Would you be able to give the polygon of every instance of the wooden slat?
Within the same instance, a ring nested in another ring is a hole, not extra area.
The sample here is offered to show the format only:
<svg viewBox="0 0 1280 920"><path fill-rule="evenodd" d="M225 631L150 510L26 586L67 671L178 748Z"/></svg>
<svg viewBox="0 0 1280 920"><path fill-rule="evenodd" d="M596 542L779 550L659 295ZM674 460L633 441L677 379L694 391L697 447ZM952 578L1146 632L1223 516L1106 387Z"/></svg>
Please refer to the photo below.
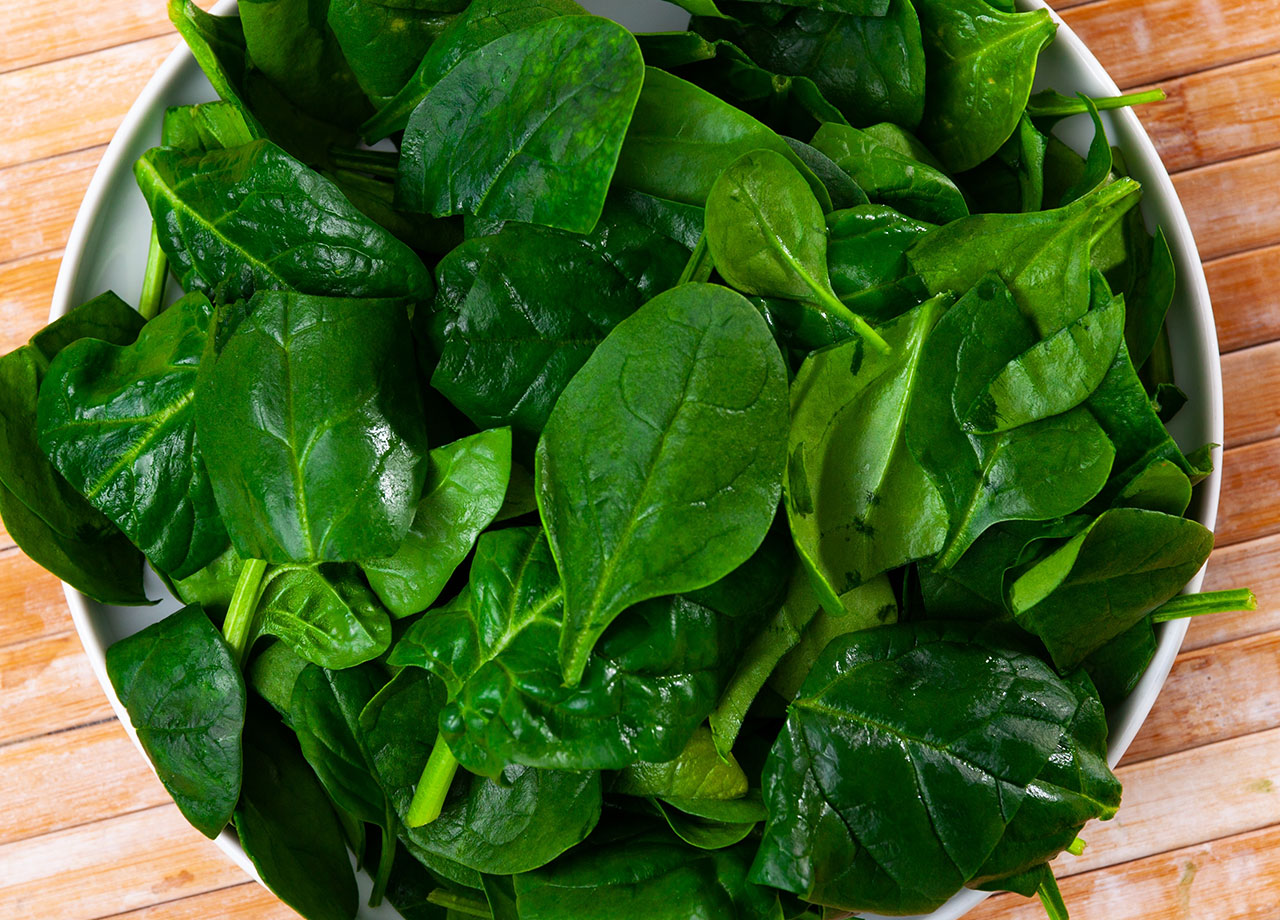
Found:
<svg viewBox="0 0 1280 920"><path fill-rule="evenodd" d="M1276 283L1276 269L1280 264L1280 246L1268 246L1263 248L1232 255L1205 263L1205 270L1212 301L1221 349L1226 352L1280 339L1280 284Z"/></svg>
<svg viewBox="0 0 1280 920"><path fill-rule="evenodd" d="M31 331L42 326L48 315L50 299L61 260L61 251L54 251L0 264L0 353L5 353L25 343Z"/></svg>
<svg viewBox="0 0 1280 920"><path fill-rule="evenodd" d="M1218 544L1223 546L1280 533L1280 440L1275 439L1228 450L1223 460L1222 496L1216 532Z"/></svg>
<svg viewBox="0 0 1280 920"><path fill-rule="evenodd" d="M165 35L86 55L0 74L0 98L19 99L41 94L61 100L56 109L22 107L7 119L6 131L0 135L0 167L11 166L107 143L139 92L178 41L175 35Z"/></svg>
<svg viewBox="0 0 1280 920"><path fill-rule="evenodd" d="M0 811L0 844L36 837L56 831L169 803L169 795L134 747L118 721L109 721L0 747L0 799L5 805Z"/></svg>
<svg viewBox="0 0 1280 920"><path fill-rule="evenodd" d="M0 552L0 628L0 652L5 646L68 632L73 627L60 582L41 569L17 549L11 547Z"/></svg>
<svg viewBox="0 0 1280 920"><path fill-rule="evenodd" d="M1280 239L1280 184L1274 181L1280 166L1280 151L1271 151L1176 174L1173 178L1175 187L1187 212L1202 259L1209 259L1271 245Z"/></svg>
<svg viewBox="0 0 1280 920"><path fill-rule="evenodd" d="M1160 84L1170 98L1161 103L1143 106L1139 112L1143 124L1154 140L1167 169L1173 172L1274 148L1280 145L1280 98L1273 89L1280 83L1280 54L1268 56L1165 81Z"/></svg>
<svg viewBox="0 0 1280 920"><path fill-rule="evenodd" d="M1280 51L1280 0L1259 0L1250 4L1228 0L1142 0L1101 0L1065 11L1062 16L1088 46L1121 87L1132 87Z"/></svg>
<svg viewBox="0 0 1280 920"><path fill-rule="evenodd" d="M1152 854L1260 829L1280 822L1280 728L1278 728L1118 768L1117 774L1124 784L1124 799L1119 813L1112 821L1091 823L1081 835L1089 844L1082 857L1062 856L1057 862L1058 874L1070 874L1120 864Z"/></svg>
<svg viewBox="0 0 1280 920"><path fill-rule="evenodd" d="M7 204L0 212L0 263L58 249L64 246L72 224L92 175L102 157L103 148L94 148L0 170L0 200Z"/></svg>
<svg viewBox="0 0 1280 920"><path fill-rule="evenodd" d="M1196 618L1191 622L1183 648L1187 650L1199 649L1280 629L1280 534L1249 542L1221 547L1214 551L1207 568L1204 590L1211 591L1247 587L1253 589L1259 598L1259 610L1252 612L1226 613Z"/></svg>
<svg viewBox="0 0 1280 920"><path fill-rule="evenodd" d="M111 15L103 16L68 15L68 8L57 0L29 0L6 6L3 38L40 35L44 40L38 42L18 39L0 41L0 73L58 60L172 32L164 0L116 0L111 5ZM209 2L200 2L201 7L209 7Z"/></svg>
<svg viewBox="0 0 1280 920"><path fill-rule="evenodd" d="M298 920L299 915L286 906L260 884L253 882L161 904L115 916L110 920L208 920L215 917L219 920Z"/></svg>
<svg viewBox="0 0 1280 920"><path fill-rule="evenodd" d="M244 882L247 877L211 842L188 825L174 805L167 805L0 846L0 917L81 920L104 917Z"/></svg>
<svg viewBox="0 0 1280 920"><path fill-rule="evenodd" d="M1213 647L1185 652L1179 655L1156 705L1127 753L1123 763L1130 764L1261 731L1280 725L1280 633L1268 633Z"/></svg>
<svg viewBox="0 0 1280 920"><path fill-rule="evenodd" d="M1225 445L1229 448L1280 436L1280 342L1271 342L1225 355L1222 360L1225 418Z"/></svg>
<svg viewBox="0 0 1280 920"><path fill-rule="evenodd" d="M86 656L75 633L0 648L0 744L43 734L58 729L110 718L114 715L93 674Z"/></svg>
<svg viewBox="0 0 1280 920"><path fill-rule="evenodd" d="M1183 848L1134 861L1120 868L1074 875L1059 881L1072 916L1085 920L1271 920L1280 915L1280 826ZM966 916L966 920L1045 920L1045 913L1038 900L1026 900L1014 894L997 895Z"/></svg>

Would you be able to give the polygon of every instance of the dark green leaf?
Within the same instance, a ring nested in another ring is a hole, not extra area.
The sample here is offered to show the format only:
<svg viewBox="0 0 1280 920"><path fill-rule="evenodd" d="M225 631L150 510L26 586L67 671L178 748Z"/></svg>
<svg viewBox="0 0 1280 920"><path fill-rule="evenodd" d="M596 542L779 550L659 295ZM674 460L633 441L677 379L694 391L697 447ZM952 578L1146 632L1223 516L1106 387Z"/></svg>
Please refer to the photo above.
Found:
<svg viewBox="0 0 1280 920"><path fill-rule="evenodd" d="M180 578L204 567L225 549L227 536L218 512L196 432L194 401L197 377L214 308L203 295L189 295L146 326L134 344L123 346L95 339L82 339L64 348L49 367L38 404L39 444L57 469L86 499L115 523L161 571Z"/></svg>
<svg viewBox="0 0 1280 920"><path fill-rule="evenodd" d="M391 640L391 626L387 612L359 577L358 570L350 566L327 566L320 568L297 565L279 565L268 568L254 612L246 649L263 635L275 635L301 657L323 667L334 669L348 668L377 657L386 650Z"/></svg>
<svg viewBox="0 0 1280 920"><path fill-rule="evenodd" d="M358 297L430 297L432 277L412 250L360 213L337 187L268 141L262 140L230 150L217 150L193 157L172 148L154 148L137 161L134 172L158 226L161 244L184 290L199 289L230 301L246 297L260 289L293 290L311 294Z"/></svg>
<svg viewBox="0 0 1280 920"><path fill-rule="evenodd" d="M579 232L590 232L600 216L626 130L643 81L643 63L633 36L614 22L594 17L566 16L537 23L498 38L463 59L429 91L408 120L400 160L396 199L406 208L439 216L462 213L524 221Z"/></svg>
<svg viewBox="0 0 1280 920"><path fill-rule="evenodd" d="M656 799L651 804L667 823L673 833L686 843L701 850L719 850L734 846L748 837L765 817L763 805L757 800L741 800L715 803L729 807L730 814L713 817L690 813L665 801ZM739 810L732 806L745 806Z"/></svg>
<svg viewBox="0 0 1280 920"><path fill-rule="evenodd" d="M377 107L385 104L408 83L430 46L468 5L468 0L398 0L394 4L374 0L328 0L327 21L359 86Z"/></svg>
<svg viewBox="0 0 1280 920"><path fill-rule="evenodd" d="M730 753L722 757L714 745L711 731L706 726L699 726L685 748L675 759L660 763L641 762L627 766L618 775L610 792L624 795L725 800L742 798L748 791L748 778Z"/></svg>
<svg viewBox="0 0 1280 920"><path fill-rule="evenodd" d="M189 606L107 648L106 670L144 750L184 816L203 834L215 838L230 819L240 795L242 773L241 742L245 721L246 696L243 678L220 634L198 606Z"/></svg>
<svg viewBox="0 0 1280 920"><path fill-rule="evenodd" d="M258 126L250 122L244 109L235 103L221 101L171 107L165 111L162 133L162 146L176 148L190 155L197 155L213 150L229 149L247 144L259 138Z"/></svg>
<svg viewBox="0 0 1280 920"><path fill-rule="evenodd" d="M1112 174L1113 159L1111 147L1102 121L1092 100L1082 96L1094 125L1094 134L1088 150L1082 175L1062 196L1058 204L1063 207L1095 190L1105 183Z"/></svg>
<svg viewBox="0 0 1280 920"><path fill-rule="evenodd" d="M470 552L481 532L490 525L503 506L511 467L511 432L505 428L485 431L430 452L426 484L408 533L393 556L360 563L371 585L393 616L402 617L427 609L437 598L452 574Z"/></svg>
<svg viewBox="0 0 1280 920"><path fill-rule="evenodd" d="M654 299L615 329L561 394L538 447L536 475L540 511L565 585L565 615L559 655L569 684L579 682L597 638L623 609L647 598L704 587L732 571L755 551L769 528L781 490L787 420L784 366L764 322L746 300L727 289L709 285L685 285ZM594 498L594 483L610 483L611 501L603 507Z"/></svg>
<svg viewBox="0 0 1280 920"><path fill-rule="evenodd" d="M410 525L426 473L426 443L422 405L404 303L334 299L265 291L254 296L251 315L236 329L201 386L196 402L200 437L219 505L239 555L276 562L361 560L394 554Z"/></svg>
<svg viewBox="0 0 1280 920"><path fill-rule="evenodd" d="M851 310L873 321L882 322L900 315L928 298L923 282L909 267L906 252L919 237L933 229L932 225L908 218L884 205L865 205L828 215L828 264L833 290Z"/></svg>

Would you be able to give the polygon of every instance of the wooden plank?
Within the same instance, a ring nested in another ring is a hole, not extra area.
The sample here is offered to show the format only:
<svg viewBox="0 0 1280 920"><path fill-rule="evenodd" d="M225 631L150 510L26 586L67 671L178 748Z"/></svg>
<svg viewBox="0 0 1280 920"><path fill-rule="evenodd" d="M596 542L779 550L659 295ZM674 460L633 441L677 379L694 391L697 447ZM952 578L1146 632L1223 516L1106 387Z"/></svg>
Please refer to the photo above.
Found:
<svg viewBox="0 0 1280 920"><path fill-rule="evenodd" d="M46 320L58 269L61 262L61 251L52 251L0 265L0 353L5 353L25 343L31 331L41 326Z"/></svg>
<svg viewBox="0 0 1280 920"><path fill-rule="evenodd" d="M247 876L211 842L187 824L174 805L167 805L0 846L0 917L90 920L245 882Z"/></svg>
<svg viewBox="0 0 1280 920"><path fill-rule="evenodd" d="M65 244L73 221L93 173L102 157L105 148L94 148L0 170L0 199L7 204L0 212L0 263L62 248Z"/></svg>
<svg viewBox="0 0 1280 920"><path fill-rule="evenodd" d="M1101 0L1064 11L1063 18L1090 48L1121 87L1133 87L1280 51L1280 0L1261 0L1253 3L1207 0L1191 3L1181 0Z"/></svg>
<svg viewBox="0 0 1280 920"><path fill-rule="evenodd" d="M1216 532L1218 544L1224 546L1280 533L1280 439L1274 439L1229 450L1223 460L1222 496Z"/></svg>
<svg viewBox="0 0 1280 920"><path fill-rule="evenodd" d="M1280 339L1280 286L1277 282L1277 268L1280 264L1280 246L1268 246L1206 262L1204 267L1212 301L1221 350L1227 352Z"/></svg>
<svg viewBox="0 0 1280 920"><path fill-rule="evenodd" d="M1265 344L1233 352L1222 357L1226 444L1228 448L1252 443L1280 436L1280 341Z"/></svg>
<svg viewBox="0 0 1280 920"><path fill-rule="evenodd" d="M119 722L113 720L0 747L0 799L5 805L0 811L0 845L169 803L169 795L129 739Z"/></svg>
<svg viewBox="0 0 1280 920"><path fill-rule="evenodd" d="M1280 629L1280 534L1258 540L1221 547L1214 551L1207 568L1204 589L1210 591L1246 587L1253 589L1259 600L1259 610L1251 612L1226 613L1196 618L1191 623L1183 648L1187 650L1199 649Z"/></svg>
<svg viewBox="0 0 1280 920"><path fill-rule="evenodd" d="M81 56L0 74L0 98L13 99L43 98L51 101L48 105L27 105L11 110L4 133L0 137L0 168L37 160L106 143L147 81L178 42L177 35L165 35Z"/></svg>
<svg viewBox="0 0 1280 920"><path fill-rule="evenodd" d="M1280 725L1280 631L1242 639L1223 645L1180 653L1157 702L1122 762L1127 765L1266 730Z"/></svg>
<svg viewBox="0 0 1280 920"><path fill-rule="evenodd" d="M66 633L73 627L60 582L40 568L15 547L0 552L0 623L0 650L5 646Z"/></svg>
<svg viewBox="0 0 1280 920"><path fill-rule="evenodd" d="M1074 916L1089 920L1270 920L1280 915L1280 827L1269 827L1258 831L1186 847L1105 870L1079 874L1060 880L1063 895ZM1039 902L1010 894L997 895L966 916L966 920L1044 920L1045 914Z"/></svg>
<svg viewBox="0 0 1280 920"><path fill-rule="evenodd" d="M1280 144L1280 95L1273 90L1280 84L1280 54L1268 56L1160 82L1169 98L1161 103L1143 106L1137 110L1143 124L1151 135L1169 172L1173 172L1274 148Z"/></svg>
<svg viewBox="0 0 1280 920"><path fill-rule="evenodd" d="M1122 863L1205 841L1236 835L1280 823L1280 727L1151 760L1120 767L1116 772L1124 784L1124 798L1117 816L1110 821L1091 823L1081 834L1089 846L1081 857L1062 857L1059 874L1072 874Z"/></svg>
<svg viewBox="0 0 1280 920"><path fill-rule="evenodd" d="M1189 218L1202 259L1210 259L1274 244L1280 240L1280 183L1275 182L1275 176L1280 173L1280 151L1270 151L1180 173L1173 177L1175 187Z"/></svg>
<svg viewBox="0 0 1280 920"><path fill-rule="evenodd" d="M0 42L0 73L49 62L172 32L173 28L168 18L164 0L117 0L113 3L79 8L74 16L69 15L66 5L55 0L29 0L25 3L9 5L5 12L5 36L41 36L39 41L17 39ZM209 7L206 0L199 5Z"/></svg>
<svg viewBox="0 0 1280 920"><path fill-rule="evenodd" d="M298 920L299 915L281 902L257 881L161 904L115 916L110 920L208 920L213 917L223 920Z"/></svg>
<svg viewBox="0 0 1280 920"><path fill-rule="evenodd" d="M0 744L36 736L67 727L113 718L114 714L96 680L76 634L68 634L0 648Z"/></svg>

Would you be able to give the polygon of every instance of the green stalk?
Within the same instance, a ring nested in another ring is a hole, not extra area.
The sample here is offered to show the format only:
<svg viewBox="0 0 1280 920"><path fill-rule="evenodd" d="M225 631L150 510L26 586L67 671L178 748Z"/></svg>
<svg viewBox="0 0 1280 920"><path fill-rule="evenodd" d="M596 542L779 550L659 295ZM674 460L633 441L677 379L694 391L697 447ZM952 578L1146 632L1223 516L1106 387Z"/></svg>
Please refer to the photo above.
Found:
<svg viewBox="0 0 1280 920"><path fill-rule="evenodd" d="M239 667L243 668L247 654L253 617L267 564L264 560L251 559L244 562L223 625L223 634Z"/></svg>
<svg viewBox="0 0 1280 920"><path fill-rule="evenodd" d="M373 878L373 885L368 904L371 907L378 907L382 902L393 866L398 842L395 834L390 828L395 827L394 815L389 815L387 821L388 827L382 828L381 839L381 850L377 871Z"/></svg>
<svg viewBox="0 0 1280 920"><path fill-rule="evenodd" d="M1049 920L1069 920L1068 910L1051 870L1046 866L1043 871L1043 880L1038 889L1038 894L1047 914Z"/></svg>
<svg viewBox="0 0 1280 920"><path fill-rule="evenodd" d="M1091 100L1099 111L1112 110L1163 101L1168 97L1162 89L1157 88L1143 92L1127 94L1110 97L1095 98ZM1028 105L1028 114L1033 118L1054 117L1058 118L1087 113L1088 109L1082 100L1074 99L1051 105Z"/></svg>
<svg viewBox="0 0 1280 920"><path fill-rule="evenodd" d="M398 154L390 151L363 150L351 148L331 147L329 151L330 160L335 167L367 173L385 178L396 179L398 172Z"/></svg>
<svg viewBox="0 0 1280 920"><path fill-rule="evenodd" d="M689 283L700 282L706 282L710 277L714 268L714 262L710 253L707 234L704 229L678 281L677 286Z"/></svg>
<svg viewBox="0 0 1280 920"><path fill-rule="evenodd" d="M157 226L153 221L148 255L138 309L144 320L149 320L158 315L163 299L168 273L168 259L160 245Z"/></svg>
<svg viewBox="0 0 1280 920"><path fill-rule="evenodd" d="M489 919L492 915L487 903L483 898L447 889L435 889L429 893L427 899L430 903L467 916Z"/></svg>
<svg viewBox="0 0 1280 920"><path fill-rule="evenodd" d="M851 311L848 307L832 294L817 285L809 285L818 297L821 306L838 316L853 327L872 348L880 354L887 355L891 353L892 349L888 344L863 318Z"/></svg>
<svg viewBox="0 0 1280 920"><path fill-rule="evenodd" d="M1067 852L1074 856L1081 856L1085 851L1087 844L1083 839L1076 837L1066 849Z"/></svg>
<svg viewBox="0 0 1280 920"><path fill-rule="evenodd" d="M459 764L443 739L437 738L427 763L423 770L405 821L409 827L419 827L430 823L438 818Z"/></svg>
<svg viewBox="0 0 1280 920"><path fill-rule="evenodd" d="M1223 591L1177 596L1159 607L1150 615L1152 623L1159 623L1209 614L1240 611L1255 611L1258 605L1256 596L1250 589L1236 589Z"/></svg>

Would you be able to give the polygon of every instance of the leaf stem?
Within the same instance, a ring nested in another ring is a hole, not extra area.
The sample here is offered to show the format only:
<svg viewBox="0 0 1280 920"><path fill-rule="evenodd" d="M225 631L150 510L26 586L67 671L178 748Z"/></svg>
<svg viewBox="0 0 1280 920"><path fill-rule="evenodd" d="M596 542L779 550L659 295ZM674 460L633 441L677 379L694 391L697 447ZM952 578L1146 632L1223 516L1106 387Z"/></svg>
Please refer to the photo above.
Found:
<svg viewBox="0 0 1280 920"><path fill-rule="evenodd" d="M223 634L239 667L243 668L247 654L253 617L267 564L264 560L248 559L242 566L223 626Z"/></svg>
<svg viewBox="0 0 1280 920"><path fill-rule="evenodd" d="M445 889L435 889L427 895L428 902L467 916L489 919L492 915L487 903L483 898L461 892Z"/></svg>
<svg viewBox="0 0 1280 920"><path fill-rule="evenodd" d="M148 255L138 309L144 320L149 320L158 315L163 299L168 273L168 259L160 245L157 226L153 220Z"/></svg>
<svg viewBox="0 0 1280 920"><path fill-rule="evenodd" d="M1098 111L1118 109L1163 101L1168 97L1162 89L1156 88L1146 91L1109 97L1089 98ZM1039 104L1033 99L1028 106L1028 114L1033 118L1058 118L1087 113L1088 107L1080 97L1068 100L1056 100L1052 103Z"/></svg>
<svg viewBox="0 0 1280 920"><path fill-rule="evenodd" d="M1037 893L1044 907L1049 920L1069 920L1068 911L1052 871L1046 865L1043 870L1043 877Z"/></svg>
<svg viewBox="0 0 1280 920"><path fill-rule="evenodd" d="M438 818L459 764L449 748L442 738L437 737L427 763L424 768L406 817L408 827L419 827L430 823Z"/></svg>
<svg viewBox="0 0 1280 920"><path fill-rule="evenodd" d="M1082 856L1086 849L1087 843L1081 838L1077 836L1065 850L1073 856Z"/></svg>
<svg viewBox="0 0 1280 920"><path fill-rule="evenodd" d="M883 355L888 355L892 353L892 349L884 339L861 317L853 312L835 296L816 285L811 285L811 289L817 296L822 307L834 313L852 327L874 350Z"/></svg>
<svg viewBox="0 0 1280 920"><path fill-rule="evenodd" d="M382 828L381 839L381 849L378 867L373 879L373 886L368 903L368 907L378 907L382 902L393 866L398 842L395 833L391 830L395 825L393 820L387 820L388 827Z"/></svg>
<svg viewBox="0 0 1280 920"><path fill-rule="evenodd" d="M366 150L352 148L329 147L329 156L334 166L340 169L352 170L392 179L397 178L399 155L390 151Z"/></svg>
<svg viewBox="0 0 1280 920"><path fill-rule="evenodd" d="M1256 596L1248 588L1178 596L1157 608L1150 616L1152 623L1159 623L1209 614L1238 611L1255 611L1258 605Z"/></svg>
<svg viewBox="0 0 1280 920"><path fill-rule="evenodd" d="M700 236L695 248L678 281L677 286L689 283L702 283L708 281L714 269L714 261L710 253L707 233L705 229Z"/></svg>

